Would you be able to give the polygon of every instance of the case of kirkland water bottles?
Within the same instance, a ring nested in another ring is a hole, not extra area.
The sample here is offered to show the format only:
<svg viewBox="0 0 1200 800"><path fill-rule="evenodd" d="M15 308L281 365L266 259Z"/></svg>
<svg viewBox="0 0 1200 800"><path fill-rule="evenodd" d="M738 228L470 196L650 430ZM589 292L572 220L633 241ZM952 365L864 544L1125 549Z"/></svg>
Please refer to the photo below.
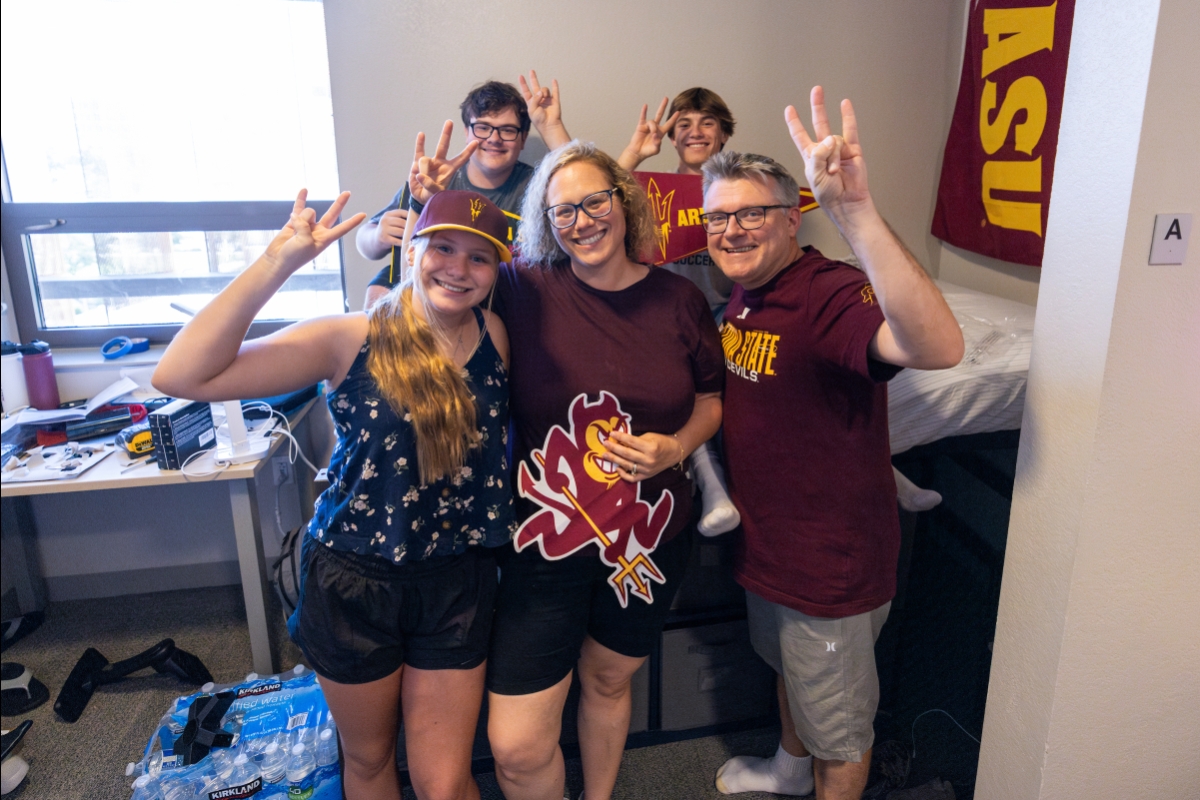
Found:
<svg viewBox="0 0 1200 800"><path fill-rule="evenodd" d="M299 665L290 671L262 678L252 673L242 683L216 686L208 683L196 694L178 698L160 722L140 762L128 766L127 775L134 778L132 800L233 800L237 798L287 798L291 800L341 800L337 730L315 674Z"/></svg>

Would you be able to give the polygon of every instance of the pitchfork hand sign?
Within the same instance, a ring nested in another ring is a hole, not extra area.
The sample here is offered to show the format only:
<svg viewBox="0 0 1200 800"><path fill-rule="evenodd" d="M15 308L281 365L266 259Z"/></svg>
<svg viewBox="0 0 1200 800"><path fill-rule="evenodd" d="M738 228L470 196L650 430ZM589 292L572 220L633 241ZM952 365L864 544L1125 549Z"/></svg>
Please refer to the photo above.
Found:
<svg viewBox="0 0 1200 800"><path fill-rule="evenodd" d="M867 181L867 175L853 107L849 99L841 101L842 135L832 134L826 110L822 86L815 86L810 93L815 141L809 135L794 106L785 108L785 117L791 136L805 163L806 177L819 204L837 221L839 217L871 202Z"/></svg>

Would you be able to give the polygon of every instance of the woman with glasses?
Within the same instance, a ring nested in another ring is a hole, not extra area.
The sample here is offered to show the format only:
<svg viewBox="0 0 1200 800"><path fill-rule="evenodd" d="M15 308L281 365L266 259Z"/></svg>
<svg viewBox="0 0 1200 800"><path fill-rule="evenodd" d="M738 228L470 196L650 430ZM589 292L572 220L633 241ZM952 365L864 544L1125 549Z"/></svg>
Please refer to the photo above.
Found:
<svg viewBox="0 0 1200 800"><path fill-rule="evenodd" d="M692 484L685 462L692 451L720 426L724 363L716 327L702 293L686 279L645 265L656 234L648 201L634 177L593 145L573 142L547 155L531 179L523 209L521 259L498 278L495 308L507 324L512 350L510 371L519 528L512 551L502 555L502 575L489 661L489 733L498 778L507 800L558 800L564 796L564 763L558 743L564 705L576 669L581 682L578 727L587 800L607 800L614 785L630 720L631 678L656 644L689 556Z"/></svg>

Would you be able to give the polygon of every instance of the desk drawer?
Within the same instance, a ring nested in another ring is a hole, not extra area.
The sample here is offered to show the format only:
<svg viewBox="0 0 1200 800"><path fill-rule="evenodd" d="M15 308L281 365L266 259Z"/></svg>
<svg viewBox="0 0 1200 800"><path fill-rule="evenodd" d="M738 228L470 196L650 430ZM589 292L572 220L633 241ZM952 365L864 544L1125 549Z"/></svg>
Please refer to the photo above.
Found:
<svg viewBox="0 0 1200 800"><path fill-rule="evenodd" d="M772 713L775 682L774 672L757 656L750 644L746 621L736 621L665 631L662 641L661 717L663 730L681 730L766 716Z"/></svg>

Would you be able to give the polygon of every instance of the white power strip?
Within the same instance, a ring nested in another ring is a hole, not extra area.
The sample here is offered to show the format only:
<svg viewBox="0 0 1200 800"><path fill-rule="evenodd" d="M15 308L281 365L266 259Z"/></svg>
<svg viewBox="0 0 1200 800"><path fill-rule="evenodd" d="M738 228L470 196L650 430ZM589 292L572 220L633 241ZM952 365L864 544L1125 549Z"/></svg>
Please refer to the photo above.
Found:
<svg viewBox="0 0 1200 800"><path fill-rule="evenodd" d="M273 416L255 422L258 424L246 425L243 420L241 426L245 436L242 441L235 443L231 440L230 427L228 422L219 426L216 430L217 445L214 454L214 462L220 466L232 465L258 460L264 457L270 448L272 435L276 422ZM236 422L234 428L238 427Z"/></svg>

